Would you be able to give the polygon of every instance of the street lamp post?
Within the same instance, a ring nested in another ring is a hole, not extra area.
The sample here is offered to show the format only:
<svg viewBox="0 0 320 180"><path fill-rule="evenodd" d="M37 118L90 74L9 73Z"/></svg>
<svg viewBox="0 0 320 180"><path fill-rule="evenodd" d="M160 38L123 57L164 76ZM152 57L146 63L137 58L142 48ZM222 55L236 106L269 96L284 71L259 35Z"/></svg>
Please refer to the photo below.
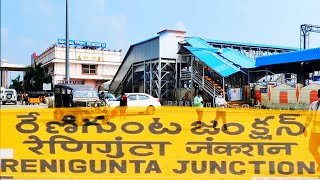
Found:
<svg viewBox="0 0 320 180"><path fill-rule="evenodd" d="M69 39L68 24L68 0L66 0L66 59L65 74L65 80L68 81L70 80L69 73Z"/></svg>

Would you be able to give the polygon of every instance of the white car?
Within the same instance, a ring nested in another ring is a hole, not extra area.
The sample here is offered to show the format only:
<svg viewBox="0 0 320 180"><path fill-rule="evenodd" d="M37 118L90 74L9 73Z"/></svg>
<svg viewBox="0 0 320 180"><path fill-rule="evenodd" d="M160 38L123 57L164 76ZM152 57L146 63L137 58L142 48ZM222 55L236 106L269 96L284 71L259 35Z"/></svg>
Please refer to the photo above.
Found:
<svg viewBox="0 0 320 180"><path fill-rule="evenodd" d="M155 110L160 108L161 106L160 100L157 98L155 98L148 94L142 93L128 93L124 94L127 96L127 112L130 113L136 112L140 113L144 113L149 114L149 115L154 114ZM109 107L115 108L113 110L113 114L117 114L119 113L118 108L120 105L120 100L121 96L119 96L116 100L108 102Z"/></svg>
<svg viewBox="0 0 320 180"><path fill-rule="evenodd" d="M3 105L7 103L12 103L17 104L17 93L15 89L5 89L1 95L2 96L1 99Z"/></svg>

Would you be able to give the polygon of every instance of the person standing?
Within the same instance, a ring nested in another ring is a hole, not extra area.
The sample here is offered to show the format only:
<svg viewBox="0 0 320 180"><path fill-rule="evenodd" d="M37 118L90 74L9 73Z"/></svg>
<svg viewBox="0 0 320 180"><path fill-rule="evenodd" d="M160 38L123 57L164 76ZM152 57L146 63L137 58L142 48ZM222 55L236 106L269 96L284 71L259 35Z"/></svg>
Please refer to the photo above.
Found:
<svg viewBox="0 0 320 180"><path fill-rule="evenodd" d="M320 172L320 155L318 149L320 145L320 113L320 88L318 91L318 96L317 94L318 99L310 104L309 109L308 115L305 123L304 130L304 135L306 138L307 134L307 128L312 122L311 134L309 140L309 150L312 155L314 158L318 166L317 169L318 172Z"/></svg>
<svg viewBox="0 0 320 180"><path fill-rule="evenodd" d="M194 101L194 105L196 108L196 110L198 118L195 126L197 127L195 128L201 128L201 123L203 116L203 107L204 103L203 99L202 95L203 97L203 92L199 90L197 95L195 96Z"/></svg>
<svg viewBox="0 0 320 180"><path fill-rule="evenodd" d="M127 97L124 92L121 93L120 106L120 119L121 119L123 115L124 119L126 119L126 115L127 103Z"/></svg>
<svg viewBox="0 0 320 180"><path fill-rule="evenodd" d="M228 104L226 101L224 95L223 97L224 92L222 92L224 91L220 92L218 96L215 99L215 104L217 109L216 114L215 120L214 120L213 124L213 128L216 128L217 126L218 121L221 117L223 121L223 126L225 130L227 130L226 119L226 113L225 108L227 108Z"/></svg>
<svg viewBox="0 0 320 180"><path fill-rule="evenodd" d="M29 105L29 97L27 92L24 97L25 105Z"/></svg>

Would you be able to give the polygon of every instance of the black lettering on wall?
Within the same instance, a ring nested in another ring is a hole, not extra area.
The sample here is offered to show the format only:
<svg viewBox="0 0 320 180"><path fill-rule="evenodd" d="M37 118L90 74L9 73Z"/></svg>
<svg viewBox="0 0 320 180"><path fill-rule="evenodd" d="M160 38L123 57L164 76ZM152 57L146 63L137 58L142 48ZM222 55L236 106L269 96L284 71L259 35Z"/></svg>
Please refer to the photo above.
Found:
<svg viewBox="0 0 320 180"><path fill-rule="evenodd" d="M150 173L151 171L155 171L157 173L161 173L161 170L156 160L150 160L150 162L149 162L147 167L145 173Z"/></svg>
<svg viewBox="0 0 320 180"><path fill-rule="evenodd" d="M192 172L198 174L202 174L206 172L207 168L207 162L205 161L200 161L200 166L199 164L200 168L196 165L198 165L197 161L191 161Z"/></svg>
<svg viewBox="0 0 320 180"><path fill-rule="evenodd" d="M245 174L246 171L242 169L243 170L236 171L236 167L235 169L236 164L238 164L242 166L246 165L245 164L244 162L240 161L233 161L231 162L230 162L229 166L229 170L232 174L237 175L241 175Z"/></svg>
<svg viewBox="0 0 320 180"><path fill-rule="evenodd" d="M100 160L100 163L99 167L101 168L97 169L98 163L96 162L99 162L97 159L97 161L95 160L90 160L90 171L97 174L105 173L106 171L106 160Z"/></svg>
<svg viewBox="0 0 320 180"><path fill-rule="evenodd" d="M299 161L297 162L298 174L304 174L304 171L306 171L306 174L315 174L316 169L315 168L315 162L309 162L309 165L306 164L308 163L301 161Z"/></svg>
<svg viewBox="0 0 320 180"><path fill-rule="evenodd" d="M146 163L146 161L144 160L130 160L129 163L133 163L135 168L135 173L140 173L141 171L141 163Z"/></svg>
<svg viewBox="0 0 320 180"><path fill-rule="evenodd" d="M219 164L215 161L210 161L210 173L212 174L216 174L216 169L219 173L220 174L226 174L227 172L227 162L225 161L221 161L221 163Z"/></svg>
<svg viewBox="0 0 320 180"><path fill-rule="evenodd" d="M75 160L70 160L69 163L69 168L70 172L75 173L85 173L86 171L86 165L85 167L86 162L84 160L80 159L73 159ZM81 165L76 165L79 164Z"/></svg>
<svg viewBox="0 0 320 180"><path fill-rule="evenodd" d="M33 168L36 168L37 166L37 160L33 159L24 159L22 160L21 161L21 171L24 172L37 172L37 170Z"/></svg>
<svg viewBox="0 0 320 180"><path fill-rule="evenodd" d="M0 172L10 172L7 169L7 168L10 169L11 172L18 172L16 168L17 165L18 167L18 161L13 159L2 159L1 162L1 168Z"/></svg>
<svg viewBox="0 0 320 180"><path fill-rule="evenodd" d="M262 172L260 171L261 169L260 165L262 164L266 164L266 162L264 161L250 161L247 163L255 165L254 166L254 174L259 174Z"/></svg>
<svg viewBox="0 0 320 180"><path fill-rule="evenodd" d="M187 169L187 165L189 162L190 161L185 161L181 160L176 162L180 163L180 169L173 169L173 172L177 174L181 174L185 173Z"/></svg>
<svg viewBox="0 0 320 180"><path fill-rule="evenodd" d="M43 159L40 159L40 172L47 172L48 169L51 172L57 172L57 160L51 160L50 163L47 161Z"/></svg>
<svg viewBox="0 0 320 180"><path fill-rule="evenodd" d="M115 169L116 169L120 172L122 173L126 173L127 171L127 164L125 160L123 160L121 161L121 165L119 164L114 160L110 160L109 165L110 163L109 172L111 173L115 173Z"/></svg>

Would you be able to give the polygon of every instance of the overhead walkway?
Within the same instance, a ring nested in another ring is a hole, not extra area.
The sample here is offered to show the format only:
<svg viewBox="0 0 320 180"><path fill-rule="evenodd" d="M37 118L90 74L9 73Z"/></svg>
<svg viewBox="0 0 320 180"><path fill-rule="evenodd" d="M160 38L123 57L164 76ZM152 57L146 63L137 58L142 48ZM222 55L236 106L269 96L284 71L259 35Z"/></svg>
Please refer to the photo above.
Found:
<svg viewBox="0 0 320 180"><path fill-rule="evenodd" d="M186 38L186 42L188 43L188 46L184 46L196 59L199 63L193 64L192 73L192 77L193 81L205 90L209 95L213 97L217 96L219 92L223 90L225 84L229 84L240 87L244 84L248 84L243 79L247 80L247 78L242 78L247 75L246 69L255 67L255 60L248 57L237 51L230 48L216 48L212 46L202 39L198 37L193 37L191 38Z"/></svg>

